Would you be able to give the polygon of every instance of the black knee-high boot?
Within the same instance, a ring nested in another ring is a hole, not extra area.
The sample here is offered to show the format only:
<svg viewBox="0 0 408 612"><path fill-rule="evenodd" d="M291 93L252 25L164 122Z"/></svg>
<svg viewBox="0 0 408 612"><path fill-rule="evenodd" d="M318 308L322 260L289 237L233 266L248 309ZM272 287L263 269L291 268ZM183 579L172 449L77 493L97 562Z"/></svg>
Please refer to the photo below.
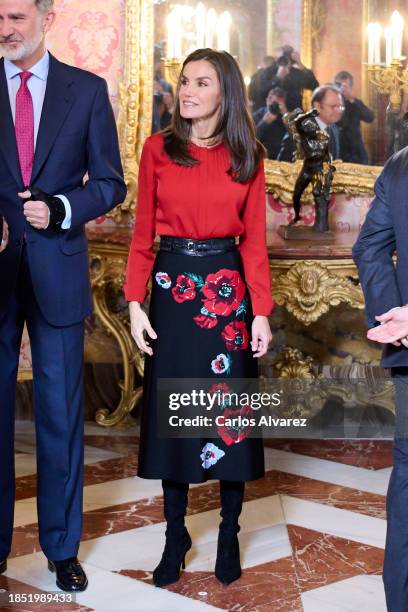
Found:
<svg viewBox="0 0 408 612"><path fill-rule="evenodd" d="M238 521L242 508L243 500L244 496L245 482L240 482L220 480L220 486L221 514L222 519L219 529L215 575L223 584L229 584L238 579L241 575L240 555L238 537L238 533L240 529Z"/></svg>
<svg viewBox="0 0 408 612"><path fill-rule="evenodd" d="M153 572L153 581L156 586L164 586L177 581L180 576L180 566L185 567L185 556L192 544L190 536L184 524L184 518L186 513L188 496L189 484L168 480L162 480L164 503L164 515L167 522L166 535L166 542L163 554L160 562Z"/></svg>

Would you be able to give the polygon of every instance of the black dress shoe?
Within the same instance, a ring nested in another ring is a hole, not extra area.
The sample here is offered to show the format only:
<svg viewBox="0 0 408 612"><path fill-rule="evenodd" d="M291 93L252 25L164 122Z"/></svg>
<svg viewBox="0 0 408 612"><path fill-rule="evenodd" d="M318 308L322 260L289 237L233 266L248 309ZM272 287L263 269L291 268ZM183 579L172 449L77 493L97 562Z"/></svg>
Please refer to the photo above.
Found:
<svg viewBox="0 0 408 612"><path fill-rule="evenodd" d="M77 592L84 591L88 585L88 581L86 575L81 566L76 556L68 559L56 561L48 560L48 569L53 572L56 572L56 584L61 590L69 592Z"/></svg>
<svg viewBox="0 0 408 612"><path fill-rule="evenodd" d="M7 569L7 559L0 561L0 574L4 573Z"/></svg>

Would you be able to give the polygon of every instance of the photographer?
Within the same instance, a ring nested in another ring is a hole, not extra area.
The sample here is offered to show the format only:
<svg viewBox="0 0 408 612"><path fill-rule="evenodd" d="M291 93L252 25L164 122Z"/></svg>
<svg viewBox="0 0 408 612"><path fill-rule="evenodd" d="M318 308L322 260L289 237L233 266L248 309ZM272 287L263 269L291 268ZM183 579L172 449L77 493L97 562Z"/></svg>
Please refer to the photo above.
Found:
<svg viewBox="0 0 408 612"><path fill-rule="evenodd" d="M267 149L267 153L268 159L277 159L281 144L282 139L286 132L285 126L283 122L283 115L287 112L286 99L286 92L282 89L277 87L269 91L266 100L266 106L261 108L253 114L257 137Z"/></svg>
<svg viewBox="0 0 408 612"><path fill-rule="evenodd" d="M368 164L368 157L361 131L361 121L368 123L373 123L375 116L374 112L369 108L359 99L354 96L353 91L353 77L351 73L343 70L337 73L335 77L335 83L339 88L343 96L345 105L345 111L338 125L340 132L340 157L346 162L364 164Z"/></svg>
<svg viewBox="0 0 408 612"><path fill-rule="evenodd" d="M287 94L286 100L287 108L290 111L296 108L303 108L302 98L304 89L313 91L319 84L312 70L308 69L302 64L299 53L295 51L289 45L282 48L282 55L278 58L277 63L278 68L276 75L272 80L271 87L281 87Z"/></svg>
<svg viewBox="0 0 408 612"><path fill-rule="evenodd" d="M248 90L248 95L253 113L263 107L264 107L265 99L271 87L272 80L276 74L277 70L276 59L272 56L265 56L263 59L262 64L258 69L255 74L252 75Z"/></svg>

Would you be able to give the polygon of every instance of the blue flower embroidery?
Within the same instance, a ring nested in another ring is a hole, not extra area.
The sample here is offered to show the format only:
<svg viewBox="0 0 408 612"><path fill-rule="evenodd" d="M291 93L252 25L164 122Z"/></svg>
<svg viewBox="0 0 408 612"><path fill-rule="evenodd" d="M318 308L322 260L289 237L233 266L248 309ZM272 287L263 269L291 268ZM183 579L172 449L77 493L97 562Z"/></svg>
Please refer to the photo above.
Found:
<svg viewBox="0 0 408 612"><path fill-rule="evenodd" d="M160 286L165 289L167 289L171 287L171 281L170 277L167 273L163 272L157 272L155 276L155 279L159 286Z"/></svg>
<svg viewBox="0 0 408 612"><path fill-rule="evenodd" d="M231 358L227 355L221 352L215 359L211 361L211 367L212 371L216 374L222 374L224 373L229 374L230 372L231 362L232 364Z"/></svg>
<svg viewBox="0 0 408 612"><path fill-rule="evenodd" d="M202 460L202 468L207 469L218 462L218 460L224 456L225 452L220 449L212 443L207 443L203 448L199 458Z"/></svg>

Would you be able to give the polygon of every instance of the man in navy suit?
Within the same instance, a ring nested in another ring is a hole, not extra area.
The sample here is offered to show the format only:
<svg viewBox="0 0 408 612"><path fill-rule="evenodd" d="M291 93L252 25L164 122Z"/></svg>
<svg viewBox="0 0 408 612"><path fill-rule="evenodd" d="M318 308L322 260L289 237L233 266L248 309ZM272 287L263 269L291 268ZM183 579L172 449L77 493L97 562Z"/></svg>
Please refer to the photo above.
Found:
<svg viewBox="0 0 408 612"><path fill-rule="evenodd" d="M91 73L60 63L45 49L45 36L54 21L53 0L0 0L0 106L0 214L5 220L0 259L0 571L6 571L12 536L15 491L14 472L14 415L17 371L23 326L26 321L32 348L38 479L37 494L40 543L49 563L49 569L56 572L58 586L66 591L85 590L87 578L77 558L82 522L83 458L83 400L82 396L84 319L91 313L91 303L85 223L105 213L124 200L126 193L119 151L116 127L105 81Z"/></svg>
<svg viewBox="0 0 408 612"><path fill-rule="evenodd" d="M388 611L393 612L406 612L408 608L408 338L408 284L407 280L408 262L408 208L407 204L408 148L405 148L389 159L376 183L374 199L353 250L353 257L357 265L366 303L366 311L369 325L368 338L385 344L381 365L391 370L395 386L395 403L396 413L393 452L393 467L387 494L387 532L383 575ZM397 260L394 265L393 257L397 251Z"/></svg>

